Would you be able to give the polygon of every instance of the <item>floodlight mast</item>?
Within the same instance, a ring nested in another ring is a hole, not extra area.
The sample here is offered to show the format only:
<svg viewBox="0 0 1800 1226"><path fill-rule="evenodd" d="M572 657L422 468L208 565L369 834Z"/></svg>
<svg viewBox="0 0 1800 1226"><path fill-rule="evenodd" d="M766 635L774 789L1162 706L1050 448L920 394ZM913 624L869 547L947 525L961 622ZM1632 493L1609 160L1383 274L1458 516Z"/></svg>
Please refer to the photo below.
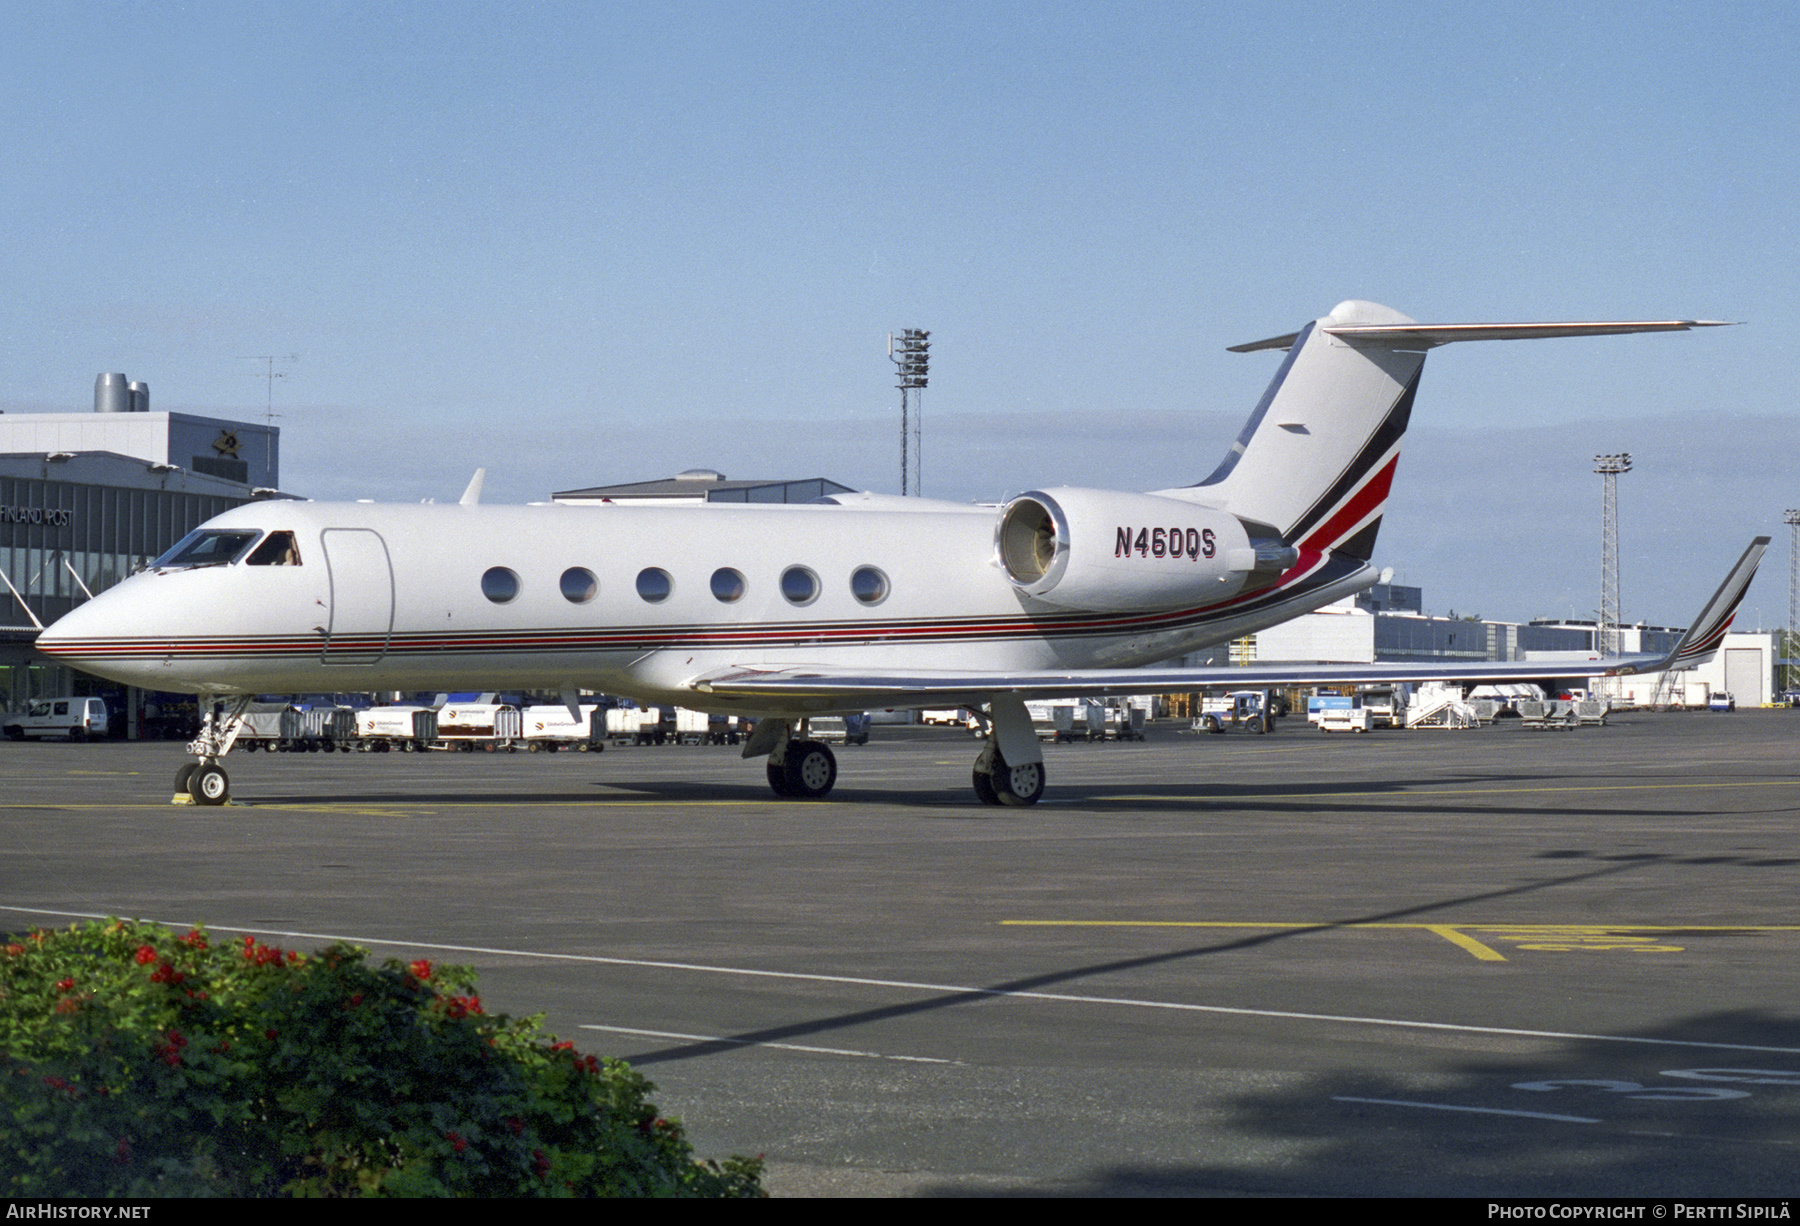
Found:
<svg viewBox="0 0 1800 1226"><path fill-rule="evenodd" d="M897 339L889 334L889 358L896 366L899 381L896 385L901 392L900 467L900 491L902 496L922 493L922 393L928 382L929 347L930 331L906 328ZM909 416L909 395L917 392L918 410Z"/></svg>
<svg viewBox="0 0 1800 1226"><path fill-rule="evenodd" d="M1603 476L1601 603L1595 645L1597 653L1603 656L1619 655L1621 613L1617 497L1617 476L1631 470L1631 456L1627 453L1594 456L1595 472Z"/></svg>
<svg viewBox="0 0 1800 1226"><path fill-rule="evenodd" d="M1788 509L1785 513L1785 521L1790 527L1790 554L1789 601L1786 637L1781 654L1783 658L1784 691L1791 692L1795 689L1794 662L1797 627L1800 627L1800 509Z"/></svg>

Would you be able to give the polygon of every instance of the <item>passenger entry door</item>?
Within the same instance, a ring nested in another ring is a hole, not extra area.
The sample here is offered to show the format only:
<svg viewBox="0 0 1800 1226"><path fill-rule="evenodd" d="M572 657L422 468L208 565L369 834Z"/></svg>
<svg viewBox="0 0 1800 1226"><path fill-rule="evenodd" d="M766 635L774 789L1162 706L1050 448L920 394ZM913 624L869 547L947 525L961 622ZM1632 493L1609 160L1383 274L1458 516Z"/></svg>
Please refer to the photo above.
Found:
<svg viewBox="0 0 1800 1226"><path fill-rule="evenodd" d="M330 609L321 656L323 664L369 666L384 658L392 631L394 612L394 584L391 561L383 539L374 530L337 528L322 531L322 545L328 571Z"/></svg>

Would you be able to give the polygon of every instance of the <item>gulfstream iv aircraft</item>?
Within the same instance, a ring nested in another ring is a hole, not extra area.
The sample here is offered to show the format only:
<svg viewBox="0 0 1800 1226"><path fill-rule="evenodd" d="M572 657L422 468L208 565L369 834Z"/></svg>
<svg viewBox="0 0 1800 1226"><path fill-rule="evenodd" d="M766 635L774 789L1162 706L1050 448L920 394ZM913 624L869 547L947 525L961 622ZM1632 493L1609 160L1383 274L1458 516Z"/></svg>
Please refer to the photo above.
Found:
<svg viewBox="0 0 1800 1226"><path fill-rule="evenodd" d="M966 706L987 712L989 736L974 765L973 788L984 803L1032 804L1046 778L1026 699L1365 680L1542 677L1544 664L1275 666L1164 670L1140 667L1269 627L1373 585L1382 575L1370 561L1427 349L1455 341L1687 330L1711 321L1429 325L1368 302L1346 301L1299 332L1236 348L1286 350L1278 371L1224 460L1198 484L1139 493L1061 487L1022 493L998 508L868 494L832 496L810 505L575 506L387 505L269 501L243 506L211 520L141 572L70 613L40 635L39 649L74 666L142 688L200 693L210 714L219 700L282 692L552 688L572 707L583 688L661 704L761 717L744 756L767 756L767 779L780 796L823 797L838 773L831 750L805 736L807 717L872 709ZM1753 543L1671 656L1616 657L1564 672L1620 673L1687 665L1715 650L1768 539ZM223 803L229 784L217 760L229 749L237 721L210 715L177 784L200 803Z"/></svg>

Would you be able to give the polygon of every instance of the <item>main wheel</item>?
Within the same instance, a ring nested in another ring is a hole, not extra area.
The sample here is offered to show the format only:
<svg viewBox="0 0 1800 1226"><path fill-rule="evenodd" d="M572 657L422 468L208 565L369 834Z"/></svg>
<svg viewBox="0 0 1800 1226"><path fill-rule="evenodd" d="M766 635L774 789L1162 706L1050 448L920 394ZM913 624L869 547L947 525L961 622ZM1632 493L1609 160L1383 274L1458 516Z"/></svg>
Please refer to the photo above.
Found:
<svg viewBox="0 0 1800 1226"><path fill-rule="evenodd" d="M227 773L214 762L197 766L188 780L188 792L197 805L217 806L225 804L229 798L229 783Z"/></svg>
<svg viewBox="0 0 1800 1226"><path fill-rule="evenodd" d="M1046 780L1043 763L1034 763L1014 767L997 760L996 769L990 778L999 803L1003 805L1019 807L1035 804L1042 797Z"/></svg>
<svg viewBox="0 0 1800 1226"><path fill-rule="evenodd" d="M972 784L978 800L985 805L999 805L1001 802L995 790L991 775L981 770L977 769L972 772Z"/></svg>
<svg viewBox="0 0 1800 1226"><path fill-rule="evenodd" d="M816 741L790 742L785 759L785 773L790 795L801 798L816 799L825 797L834 786L837 774L835 756L827 745Z"/></svg>
<svg viewBox="0 0 1800 1226"><path fill-rule="evenodd" d="M768 784L778 797L790 797L796 794L789 787L785 760L779 763L772 759L766 765Z"/></svg>
<svg viewBox="0 0 1800 1226"><path fill-rule="evenodd" d="M1222 734L1225 730L1221 721L1218 716L1208 714L1204 719L1204 724L1207 732L1211 734Z"/></svg>
<svg viewBox="0 0 1800 1226"><path fill-rule="evenodd" d="M190 795L189 790L189 781L198 768L198 764L190 762L185 764L178 769L175 777L173 790L176 797L186 794Z"/></svg>

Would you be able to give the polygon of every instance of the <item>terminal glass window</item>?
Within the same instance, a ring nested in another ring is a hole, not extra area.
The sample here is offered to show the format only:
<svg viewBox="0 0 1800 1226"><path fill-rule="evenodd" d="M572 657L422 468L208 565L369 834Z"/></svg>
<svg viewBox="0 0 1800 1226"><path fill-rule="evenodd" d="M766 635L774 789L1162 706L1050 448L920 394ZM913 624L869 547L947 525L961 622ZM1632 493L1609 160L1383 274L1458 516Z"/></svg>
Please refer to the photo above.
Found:
<svg viewBox="0 0 1800 1226"><path fill-rule="evenodd" d="M653 567L642 570L637 577L636 589L643 600L650 603L660 603L666 600L672 592L672 580L667 571Z"/></svg>
<svg viewBox="0 0 1800 1226"><path fill-rule="evenodd" d="M504 567L493 567L484 572L481 581L482 592L491 601L498 604L508 603L518 596L520 589L520 581L516 572Z"/></svg>
<svg viewBox="0 0 1800 1226"><path fill-rule="evenodd" d="M589 569L578 567L572 567L563 572L560 579L560 589L564 597L572 603L582 604L591 601L597 593L597 578Z"/></svg>
<svg viewBox="0 0 1800 1226"><path fill-rule="evenodd" d="M151 564L154 569L164 569L228 564L236 560L261 534L256 530L210 530L200 529L190 533Z"/></svg>

